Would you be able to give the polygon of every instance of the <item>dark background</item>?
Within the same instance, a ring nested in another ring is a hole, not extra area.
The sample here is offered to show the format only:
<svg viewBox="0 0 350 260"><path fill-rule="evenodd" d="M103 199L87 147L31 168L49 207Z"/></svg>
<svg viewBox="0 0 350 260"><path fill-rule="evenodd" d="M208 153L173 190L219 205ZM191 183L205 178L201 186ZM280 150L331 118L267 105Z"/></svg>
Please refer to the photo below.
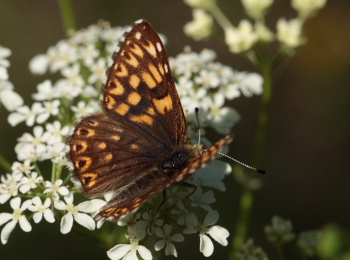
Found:
<svg viewBox="0 0 350 260"><path fill-rule="evenodd" d="M345 229L349 229L350 203L349 149L350 143L350 123L349 119L350 101L349 77L350 73L350 2L345 0L332 0L317 16L306 23L307 45L302 48L296 57L286 59L274 74L275 87L267 136L261 167L267 170L268 174L263 178L264 184L263 188L257 192L250 228L250 234L256 242L270 252L271 248L263 238L263 229L273 215L279 215L292 220L296 232L319 228L328 223L336 223ZM47 48L65 37L56 1L40 0L36 1L16 0L0 2L0 44L11 49L13 53L9 59L11 63L9 74L17 92L24 97L26 104L32 104L31 93L36 92L36 85L46 78L32 76L28 69L28 61L37 54L46 52ZM112 26L127 25L141 18L149 20L158 32L164 33L168 37L167 51L170 56L174 56L183 50L184 45L190 45L196 52L209 47L217 52L219 61L238 70L255 71L253 67L241 57L228 53L226 46L216 40L204 42L195 42L183 35L183 25L191 19L191 9L180 1L169 0L143 1L139 0L119 1L87 1L72 1L78 28L83 28L102 19L110 21ZM75 234L62 235L59 231L59 223L48 224L43 221L39 224L32 224L33 231L27 234L17 226L11 236L7 245L0 245L1 259L66 259L102 259L106 256L104 251L97 248L92 241ZM232 105L238 110L242 117L241 121L233 130L236 136L229 155L248 163L251 157L258 110L260 103L260 97L248 98L235 99ZM236 219L240 190L240 186L228 176L226 193L217 193L218 202L216 207L222 215L218 223L231 231ZM7 124L7 112L1 107L0 153L10 161L16 160L14 150L17 138L28 129L23 123L14 129ZM193 235L177 246L179 259L205 259L199 252L199 241ZM289 1L279 0L272 8L268 16L268 22L271 28L275 28L276 20L280 17L292 18L296 15ZM219 4L234 24L246 17L239 1L220 0ZM222 247L215 242L215 249L213 259L221 259L228 254L230 247ZM271 252L271 259L277 258L275 252Z"/></svg>

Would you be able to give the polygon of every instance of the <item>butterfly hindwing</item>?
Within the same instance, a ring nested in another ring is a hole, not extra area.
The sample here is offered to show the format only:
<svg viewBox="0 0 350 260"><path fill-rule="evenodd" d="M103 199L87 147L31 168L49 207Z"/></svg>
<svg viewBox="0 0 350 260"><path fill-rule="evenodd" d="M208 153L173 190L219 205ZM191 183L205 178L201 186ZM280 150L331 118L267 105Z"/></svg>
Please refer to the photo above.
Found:
<svg viewBox="0 0 350 260"><path fill-rule="evenodd" d="M117 121L111 120L104 112L86 117L76 125L74 132L68 141L71 148L68 156L73 163L74 170L72 175L74 179L82 183L82 189L85 194L90 197L96 197L112 191L117 190L127 185L134 180L143 176L143 170L149 167L152 162L156 161L158 154L154 153L150 147L152 147L152 143L138 135L133 131Z"/></svg>

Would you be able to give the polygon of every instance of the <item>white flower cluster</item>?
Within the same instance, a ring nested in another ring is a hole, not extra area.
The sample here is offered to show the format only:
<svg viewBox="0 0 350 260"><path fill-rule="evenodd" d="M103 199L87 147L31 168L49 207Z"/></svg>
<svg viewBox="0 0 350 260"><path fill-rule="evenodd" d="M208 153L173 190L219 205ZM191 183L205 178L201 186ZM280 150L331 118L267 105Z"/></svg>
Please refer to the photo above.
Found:
<svg viewBox="0 0 350 260"><path fill-rule="evenodd" d="M22 97L13 90L14 88L13 84L8 80L9 76L8 77L8 72L7 70L10 65L9 61L7 59L11 54L11 50L0 45L0 106L3 105L8 111L12 111L23 104L23 100Z"/></svg>
<svg viewBox="0 0 350 260"><path fill-rule="evenodd" d="M0 177L0 205L9 202L13 213L0 212L0 226L4 225L0 235L3 245L7 242L12 231L18 223L23 231L28 232L33 228L29 220L39 223L43 218L48 222L60 221L61 233L65 234L71 232L74 221L90 230L98 229L104 221L96 221L94 217L107 200L97 199L89 200L74 205L74 198L79 192L77 188L69 186L70 176L66 167L68 163L65 157L67 147L64 142L71 131L74 122L85 115L99 111L98 100L101 85L105 80L105 71L116 44L126 29L122 27L111 28L105 21L74 33L68 40L63 40L48 49L47 54L41 54L33 58L29 66L32 73L41 74L46 72L57 73L62 77L54 83L48 79L37 85L37 92L32 95L34 103L30 106L17 102L7 120L13 127L23 122L32 129L20 137L15 148L18 160L6 174ZM178 256L174 243L183 242L184 235L199 234L200 251L207 257L213 253L214 247L211 238L220 244L226 246L229 233L225 228L215 225L219 218L218 212L213 209L213 204L216 200L212 188L225 192L224 177L232 170L228 164L215 160L207 167L194 174L189 182L198 188L194 191L192 187L175 185L166 190L167 199L165 204L157 210L162 200L161 194L153 198L137 212L118 221L118 226L127 226L126 238L131 242L126 245L118 244L107 252L110 259L137 259L137 253L144 259L152 259L151 248L146 248L143 244L151 235L158 241L152 250L164 250L165 254ZM226 66L214 61L215 55L214 51L204 50L200 53L185 52L173 59L171 63L178 82L178 91L191 124L196 126L193 114L194 107L200 107L201 123L206 127L213 127L220 133L228 133L239 118L238 112L224 104L226 99L231 100L241 95L249 96L262 93L262 79L258 74L237 72ZM40 166L41 161L51 161L52 166L51 175L41 171ZM8 51L3 54L0 49L0 66L9 67L3 58L9 55Z"/></svg>
<svg viewBox="0 0 350 260"><path fill-rule="evenodd" d="M177 83L177 87L187 120L194 125L197 125L194 115L195 107L199 108L200 123L205 127L211 127L221 134L228 134L234 125L239 121L240 117L239 113L234 109L225 105L225 101L234 99L242 95L249 97L253 95L260 95L263 90L263 80L260 74L235 71L230 67L215 61L216 55L214 51L205 49L198 53L193 52L185 47L185 52L178 55L174 58L170 59L170 63Z"/></svg>
<svg viewBox="0 0 350 260"><path fill-rule="evenodd" d="M303 35L303 28L304 22L325 6L327 0L291 0L292 7L298 12L298 16L288 21L284 18L280 18L277 22L277 32L273 33L265 24L265 15L273 3L273 0L241 0L243 6L248 16L254 20L254 24L246 19L242 20L237 27L233 26L217 6L215 1L201 0L184 0L184 2L193 8L193 20L184 26L184 30L187 35L197 40L201 40L207 38L212 34L214 17L221 26L225 33L225 41L228 46L230 51L234 53L245 53L251 50L260 43L264 44L272 41L276 39L280 42L282 50L289 54L295 49L306 43L306 39Z"/></svg>

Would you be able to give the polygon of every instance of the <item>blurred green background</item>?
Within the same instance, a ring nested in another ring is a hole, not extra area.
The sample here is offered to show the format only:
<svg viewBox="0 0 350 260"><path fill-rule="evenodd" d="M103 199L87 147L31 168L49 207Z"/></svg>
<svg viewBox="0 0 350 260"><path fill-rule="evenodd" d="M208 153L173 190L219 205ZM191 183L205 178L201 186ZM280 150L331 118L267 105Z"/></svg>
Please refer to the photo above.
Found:
<svg viewBox="0 0 350 260"><path fill-rule="evenodd" d="M328 223L336 223L346 230L350 228L350 85L350 0L331 0L318 15L306 23L307 45L302 48L296 57L286 59L274 73L275 88L268 131L261 167L269 173L263 177L264 187L257 192L250 228L250 236L276 260L277 256L264 238L263 229L274 214L292 220L296 232L320 228ZM46 52L47 48L65 37L57 1L35 0L0 1L0 44L11 49L9 74L17 92L23 96L26 104L32 104L31 93L36 92L36 85L48 76L32 76L28 69L28 61L37 54ZM166 35L168 39L167 49L169 56L175 56L188 44L196 51L211 47L217 52L219 61L238 70L255 71L254 67L241 57L228 53L226 45L216 40L196 42L186 37L183 32L183 25L192 19L190 8L181 1L169 0L144 1L140 0L118 1L107 0L99 1L88 0L80 1L72 0L78 28L83 28L102 19L109 21L114 26L128 25L140 18L148 19L157 31ZM44 221L37 225L32 223L33 232L25 233L17 226L6 245L0 245L0 259L107 259L105 252L97 247L94 242L73 233L64 235L59 232L59 223L48 224ZM242 117L241 122L233 128L236 138L230 149L230 155L245 162L250 162L260 97L248 98L241 97L232 103ZM240 186L229 176L226 180L228 192L215 194L218 200L215 206L219 210L221 218L218 223L231 231L237 216ZM29 129L22 123L14 129L7 124L7 113L4 108L0 108L0 153L11 162L16 160L14 149L17 137ZM278 0L270 10L267 23L274 29L278 17L292 18L297 14L290 6L290 1ZM199 242L196 236L192 236L177 246L179 259L205 259L199 252ZM220 0L219 4L227 15L236 24L246 16L239 1ZM224 248L215 242L215 250L212 259L223 259L230 252L230 245Z"/></svg>

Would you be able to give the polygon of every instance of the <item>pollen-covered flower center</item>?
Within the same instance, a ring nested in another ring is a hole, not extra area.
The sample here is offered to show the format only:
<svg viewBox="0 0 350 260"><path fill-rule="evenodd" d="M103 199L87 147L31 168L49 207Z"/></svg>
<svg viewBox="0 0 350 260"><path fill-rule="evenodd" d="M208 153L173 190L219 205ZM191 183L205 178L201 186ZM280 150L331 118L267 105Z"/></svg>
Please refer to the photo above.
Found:
<svg viewBox="0 0 350 260"><path fill-rule="evenodd" d="M72 204L68 204L67 207L67 211L74 215L76 215L78 212L78 208Z"/></svg>
<svg viewBox="0 0 350 260"><path fill-rule="evenodd" d="M13 220L17 220L18 221L22 215L22 209L15 209L12 215L13 219Z"/></svg>
<svg viewBox="0 0 350 260"><path fill-rule="evenodd" d="M52 184L50 188L52 191L53 192L58 192L59 190L59 186L54 184Z"/></svg>
<svg viewBox="0 0 350 260"><path fill-rule="evenodd" d="M43 213L46 211L46 207L43 205L37 205L36 207L38 210L38 212Z"/></svg>

